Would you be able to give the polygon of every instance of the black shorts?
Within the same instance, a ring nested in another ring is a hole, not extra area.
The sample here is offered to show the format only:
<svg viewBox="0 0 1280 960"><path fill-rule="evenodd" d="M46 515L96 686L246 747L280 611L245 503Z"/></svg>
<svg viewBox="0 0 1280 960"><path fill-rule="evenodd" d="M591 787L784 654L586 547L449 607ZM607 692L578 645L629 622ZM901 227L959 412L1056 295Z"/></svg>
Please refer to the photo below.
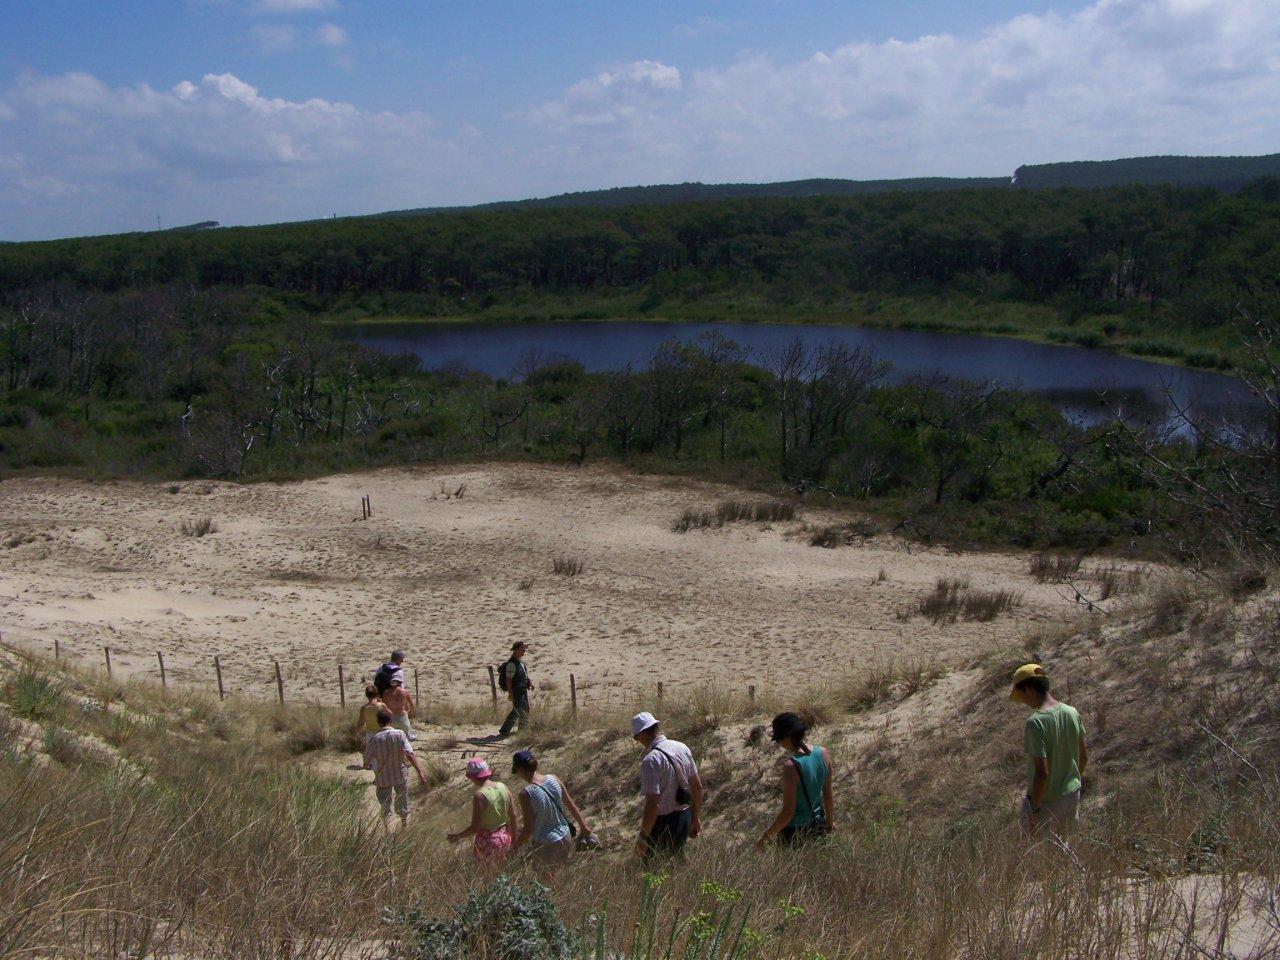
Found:
<svg viewBox="0 0 1280 960"><path fill-rule="evenodd" d="M779 845L794 848L825 839L830 835L825 823L812 822L807 824L797 825L787 825L776 837L776 841Z"/></svg>
<svg viewBox="0 0 1280 960"><path fill-rule="evenodd" d="M691 813L688 809L658 816L650 833L646 839L646 847L644 858L646 862L660 856L669 856L679 853L688 840L691 821Z"/></svg>

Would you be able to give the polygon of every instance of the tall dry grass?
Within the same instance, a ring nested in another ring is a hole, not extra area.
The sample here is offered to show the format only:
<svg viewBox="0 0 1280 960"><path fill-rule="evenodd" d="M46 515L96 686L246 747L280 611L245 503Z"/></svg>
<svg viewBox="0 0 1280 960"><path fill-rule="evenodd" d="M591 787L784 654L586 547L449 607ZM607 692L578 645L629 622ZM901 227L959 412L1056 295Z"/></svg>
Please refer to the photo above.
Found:
<svg viewBox="0 0 1280 960"><path fill-rule="evenodd" d="M1005 589L983 590L972 589L967 581L950 578L942 578L937 581L933 590L918 601L914 612L926 617L936 624L949 624L962 620L987 622L1019 605L1022 597L1019 592Z"/></svg>
<svg viewBox="0 0 1280 960"><path fill-rule="evenodd" d="M771 523L797 520L798 512L794 503L780 500L753 501L749 500L728 500L718 503L713 509L703 508L687 508L671 523L671 531L678 533L683 533L696 529L718 528L735 522L750 522Z"/></svg>
<svg viewBox="0 0 1280 960"><path fill-rule="evenodd" d="M1019 843L1013 824L1021 715L1009 705L1004 684L1025 649L998 650L976 664L959 713L892 739L863 739L862 713L891 710L932 685L940 671L927 661L871 663L861 675L787 702L852 735L829 740L839 768L836 836L831 844L797 853L751 849L774 801L769 753L736 760L722 749L727 736L782 705L728 691L668 692L662 717L670 732L697 744L708 777L708 830L681 865L659 868L650 882L626 854L631 834L606 836L607 851L585 855L550 883L555 909L580 939L575 957L683 956L690 943L717 960L730 955L700 933L728 914L743 925L736 960L807 958L1089 957L1103 960L1268 957L1280 946L1280 919L1271 919L1268 895L1280 882L1280 787L1273 731L1280 707L1268 702L1265 683L1278 675L1280 607L1247 612L1159 592L1125 630L1121 625L1041 638L1042 654L1086 717L1095 754L1084 825L1068 846ZM388 838L368 809L367 788L316 774L297 757L345 747L340 712L169 695L141 684L111 684L31 659L15 662L4 673L0 730L13 742L29 727L75 741L75 749L0 750L0 795L6 814L0 847L0 957L238 957L300 960L386 956L407 931L382 921L383 907L443 918L484 880L440 835L462 817L466 791L418 794L407 832ZM557 764L574 779L591 816L609 806L633 803L635 757L616 748L626 737L625 710L550 714L529 735L543 747L554 736L561 744ZM532 876L520 865L511 874L523 884ZM1245 918L1257 939L1243 939Z"/></svg>

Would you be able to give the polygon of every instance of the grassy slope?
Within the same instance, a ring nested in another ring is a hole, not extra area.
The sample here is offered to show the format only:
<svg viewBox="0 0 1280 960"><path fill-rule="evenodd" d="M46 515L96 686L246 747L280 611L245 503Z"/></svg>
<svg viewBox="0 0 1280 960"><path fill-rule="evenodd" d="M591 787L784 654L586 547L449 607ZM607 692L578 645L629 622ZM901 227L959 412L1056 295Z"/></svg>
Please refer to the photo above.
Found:
<svg viewBox="0 0 1280 960"><path fill-rule="evenodd" d="M1277 741L1280 597L1266 594L1242 600L1172 581L1069 631L1040 636L950 671L928 663L869 664L793 703L822 721L817 737L836 757L840 840L810 860L751 853L747 844L767 820L776 754L752 732L779 704L708 692L700 701L659 706L671 732L694 745L710 788L708 826L693 859L663 886L665 917L716 906L714 882L741 892L766 956L954 957L1018 955L1120 957L1142 942L1149 957L1187 956L1187 938L1209 950L1251 910L1245 895L1280 877L1280 745ZM279 708L120 684L6 650L0 663L0 789L9 841L0 851L0 928L14 937L0 957L57 942L90 955L162 956L187 953L292 958L384 955L378 906L420 904L437 916L477 879L439 837L463 817L458 736L490 721L487 708L432 716L421 740L434 780L406 834L391 841L371 821L361 775L347 772L346 718L315 707ZM620 716L547 717L519 742L537 747L546 769L565 775L611 850L585 859L555 883L556 904L571 922L591 913L610 917L610 942L624 947L637 898L637 868L624 856L633 834L636 754ZM1070 857L1042 848L1027 857L1012 840L1012 812L1021 782L1020 714L1004 694L1009 668L1031 656L1050 665L1064 697L1081 708L1092 741L1087 824ZM780 900L803 907L804 917L785 920ZM1189 909L1187 890L1198 883L1200 899ZM494 755L500 768L513 743Z"/></svg>

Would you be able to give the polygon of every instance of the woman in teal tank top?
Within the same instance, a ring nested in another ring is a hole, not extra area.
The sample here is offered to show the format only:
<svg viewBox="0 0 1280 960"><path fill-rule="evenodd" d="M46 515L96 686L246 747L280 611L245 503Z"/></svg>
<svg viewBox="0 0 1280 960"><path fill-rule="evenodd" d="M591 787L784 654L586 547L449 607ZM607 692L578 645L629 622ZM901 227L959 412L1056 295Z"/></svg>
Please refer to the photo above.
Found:
<svg viewBox="0 0 1280 960"><path fill-rule="evenodd" d="M796 713L783 713L773 719L771 739L788 753L781 777L782 806L773 822L756 844L761 850L771 841L790 846L798 846L827 835L834 829L834 812L830 756L825 748L806 743L807 725Z"/></svg>

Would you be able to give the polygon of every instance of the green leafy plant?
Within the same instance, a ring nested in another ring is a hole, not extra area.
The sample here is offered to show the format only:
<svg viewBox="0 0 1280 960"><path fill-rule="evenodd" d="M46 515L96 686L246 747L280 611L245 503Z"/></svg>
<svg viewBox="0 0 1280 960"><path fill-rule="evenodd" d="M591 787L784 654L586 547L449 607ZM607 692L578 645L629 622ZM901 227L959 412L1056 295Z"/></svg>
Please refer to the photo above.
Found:
<svg viewBox="0 0 1280 960"><path fill-rule="evenodd" d="M26 665L12 676L4 689L4 698L17 716L36 722L44 722L58 719L63 713L65 706L64 694L66 685L59 679L32 665Z"/></svg>
<svg viewBox="0 0 1280 960"><path fill-rule="evenodd" d="M547 888L535 882L523 887L505 875L472 894L451 920L430 919L418 908L384 913L384 921L406 928L399 956L416 960L467 960L481 956L498 960L569 960L576 955L576 940L558 916Z"/></svg>

